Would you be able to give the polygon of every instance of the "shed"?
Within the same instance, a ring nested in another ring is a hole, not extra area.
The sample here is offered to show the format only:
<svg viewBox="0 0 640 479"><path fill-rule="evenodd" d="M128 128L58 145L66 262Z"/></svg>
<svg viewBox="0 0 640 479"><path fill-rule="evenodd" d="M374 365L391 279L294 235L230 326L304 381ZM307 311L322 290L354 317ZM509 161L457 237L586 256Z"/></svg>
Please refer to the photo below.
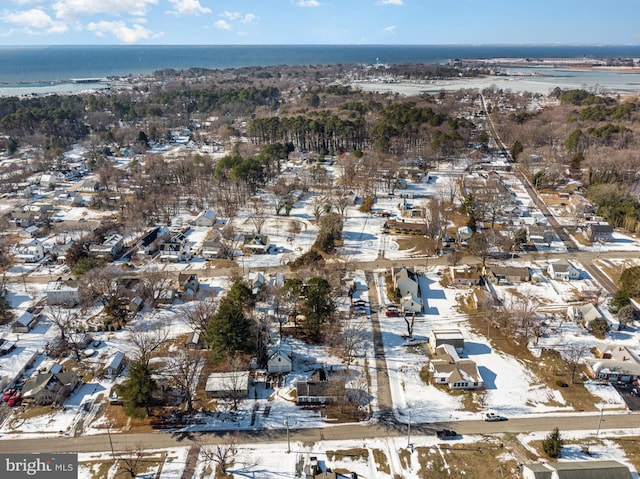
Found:
<svg viewBox="0 0 640 479"><path fill-rule="evenodd" d="M206 381L205 391L207 398L224 398L230 395L243 398L248 397L249 383L249 371L234 371L230 372L211 373Z"/></svg>
<svg viewBox="0 0 640 479"><path fill-rule="evenodd" d="M104 374L110 377L114 377L118 376L124 367L125 363L126 355L122 352L117 352L107 360L104 369Z"/></svg>
<svg viewBox="0 0 640 479"><path fill-rule="evenodd" d="M20 333L28 333L33 327L36 323L37 319L31 312L25 311L17 318L13 324L13 331Z"/></svg>
<svg viewBox="0 0 640 479"><path fill-rule="evenodd" d="M452 329L448 330L431 330L429 338L429 347L433 353L439 346L448 344L454 347L457 353L462 353L464 349L464 337L462 333L459 329Z"/></svg>

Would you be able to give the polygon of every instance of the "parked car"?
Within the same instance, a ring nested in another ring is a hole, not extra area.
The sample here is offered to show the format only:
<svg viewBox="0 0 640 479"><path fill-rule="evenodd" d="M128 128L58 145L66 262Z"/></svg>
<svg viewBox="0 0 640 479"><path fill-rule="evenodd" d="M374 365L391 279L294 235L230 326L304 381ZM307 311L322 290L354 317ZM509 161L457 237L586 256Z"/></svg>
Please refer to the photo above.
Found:
<svg viewBox="0 0 640 479"><path fill-rule="evenodd" d="M458 435L456 431L447 429L442 429L444 430L438 430L437 429L436 434L439 439L445 440L449 440L454 439L458 437Z"/></svg>
<svg viewBox="0 0 640 479"><path fill-rule="evenodd" d="M504 421L508 420L506 417L495 414L495 413L490 412L485 414L484 419L485 421L489 422L493 422Z"/></svg>
<svg viewBox="0 0 640 479"><path fill-rule="evenodd" d="M16 392L16 388L9 388L3 392L2 400L3 402L7 402Z"/></svg>
<svg viewBox="0 0 640 479"><path fill-rule="evenodd" d="M396 310L390 310L388 309L385 313L386 316L389 317L398 317L400 316L400 312Z"/></svg>
<svg viewBox="0 0 640 479"><path fill-rule="evenodd" d="M11 396L8 400L7 402L8 406L12 406L11 407L19 405L21 402L21 394L22 393L18 392L16 394Z"/></svg>
<svg viewBox="0 0 640 479"><path fill-rule="evenodd" d="M634 387L632 388L631 389L630 394L633 396L639 396L640 394L638 388Z"/></svg>

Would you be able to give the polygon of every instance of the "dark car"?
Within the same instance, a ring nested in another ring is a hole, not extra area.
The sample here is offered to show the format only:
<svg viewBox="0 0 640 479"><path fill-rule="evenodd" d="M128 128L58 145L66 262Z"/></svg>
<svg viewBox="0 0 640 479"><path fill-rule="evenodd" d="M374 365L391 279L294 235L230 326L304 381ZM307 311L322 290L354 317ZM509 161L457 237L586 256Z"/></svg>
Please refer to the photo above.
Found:
<svg viewBox="0 0 640 479"><path fill-rule="evenodd" d="M456 431L447 429L442 429L444 430L440 430L436 431L436 434L439 439L446 440L454 439L458 437L458 435Z"/></svg>

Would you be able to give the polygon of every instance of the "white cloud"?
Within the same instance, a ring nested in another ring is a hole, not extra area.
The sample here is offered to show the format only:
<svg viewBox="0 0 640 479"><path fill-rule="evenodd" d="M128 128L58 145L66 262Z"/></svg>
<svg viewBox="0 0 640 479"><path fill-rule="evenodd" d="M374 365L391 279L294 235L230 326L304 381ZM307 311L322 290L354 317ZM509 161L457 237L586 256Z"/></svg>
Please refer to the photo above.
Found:
<svg viewBox="0 0 640 479"><path fill-rule="evenodd" d="M384 33L393 34L395 33L397 26L388 26L383 29L383 31Z"/></svg>
<svg viewBox="0 0 640 479"><path fill-rule="evenodd" d="M320 6L320 3L316 0L297 0L297 5L301 7L316 7Z"/></svg>
<svg viewBox="0 0 640 479"><path fill-rule="evenodd" d="M80 15L109 14L115 15L122 13L137 16L141 16L145 15L149 6L158 4L158 0L59 0L52 5L58 19L72 20L75 19Z"/></svg>
<svg viewBox="0 0 640 479"><path fill-rule="evenodd" d="M232 12L226 11L223 13L219 15L230 20L237 20L242 15L238 12Z"/></svg>
<svg viewBox="0 0 640 479"><path fill-rule="evenodd" d="M199 0L168 0L174 5L174 10L167 12L169 13L184 16L188 16L206 14L210 14L212 13L211 9L202 6Z"/></svg>
<svg viewBox="0 0 640 479"><path fill-rule="evenodd" d="M258 18L255 14L249 13L245 15L244 16L240 21L241 23L246 24L251 24L255 22Z"/></svg>
<svg viewBox="0 0 640 479"><path fill-rule="evenodd" d="M383 5L396 5L400 6L404 5L404 1L402 0L381 0L377 3L379 3Z"/></svg>
<svg viewBox="0 0 640 479"><path fill-rule="evenodd" d="M25 5L42 3L44 1L42 0L12 0L12 2L18 5Z"/></svg>
<svg viewBox="0 0 640 479"><path fill-rule="evenodd" d="M120 42L130 44L153 37L153 33L141 25L135 23L132 27L128 27L123 21L101 21L99 22L92 22L87 25L87 29L94 32L98 37L104 37L108 34L115 36Z"/></svg>
<svg viewBox="0 0 640 479"><path fill-rule="evenodd" d="M53 20L47 13L40 9L35 8L28 10L10 12L4 11L1 18L5 22L16 26L22 29L26 34L42 34L63 33L67 31L68 27L65 23Z"/></svg>
<svg viewBox="0 0 640 479"><path fill-rule="evenodd" d="M224 30L232 30L232 25L227 22L226 21L221 19L215 22L214 25L216 28Z"/></svg>

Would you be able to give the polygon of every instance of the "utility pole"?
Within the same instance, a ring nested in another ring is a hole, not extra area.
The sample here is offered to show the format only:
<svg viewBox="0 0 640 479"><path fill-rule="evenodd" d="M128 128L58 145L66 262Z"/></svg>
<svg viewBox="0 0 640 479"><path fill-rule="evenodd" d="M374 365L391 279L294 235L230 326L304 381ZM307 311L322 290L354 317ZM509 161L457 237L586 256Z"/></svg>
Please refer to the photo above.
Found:
<svg viewBox="0 0 640 479"><path fill-rule="evenodd" d="M289 416L286 416L285 423L286 427L287 439L287 453L290 453L290 441L289 422Z"/></svg>
<svg viewBox="0 0 640 479"><path fill-rule="evenodd" d="M601 405L600 409L600 413L599 420L596 433L596 440L598 437L599 433L603 419L603 411L604 405Z"/></svg>
<svg viewBox="0 0 640 479"><path fill-rule="evenodd" d="M409 418L408 425L408 432L407 447L409 450L411 443L411 410L409 410L408 420Z"/></svg>

